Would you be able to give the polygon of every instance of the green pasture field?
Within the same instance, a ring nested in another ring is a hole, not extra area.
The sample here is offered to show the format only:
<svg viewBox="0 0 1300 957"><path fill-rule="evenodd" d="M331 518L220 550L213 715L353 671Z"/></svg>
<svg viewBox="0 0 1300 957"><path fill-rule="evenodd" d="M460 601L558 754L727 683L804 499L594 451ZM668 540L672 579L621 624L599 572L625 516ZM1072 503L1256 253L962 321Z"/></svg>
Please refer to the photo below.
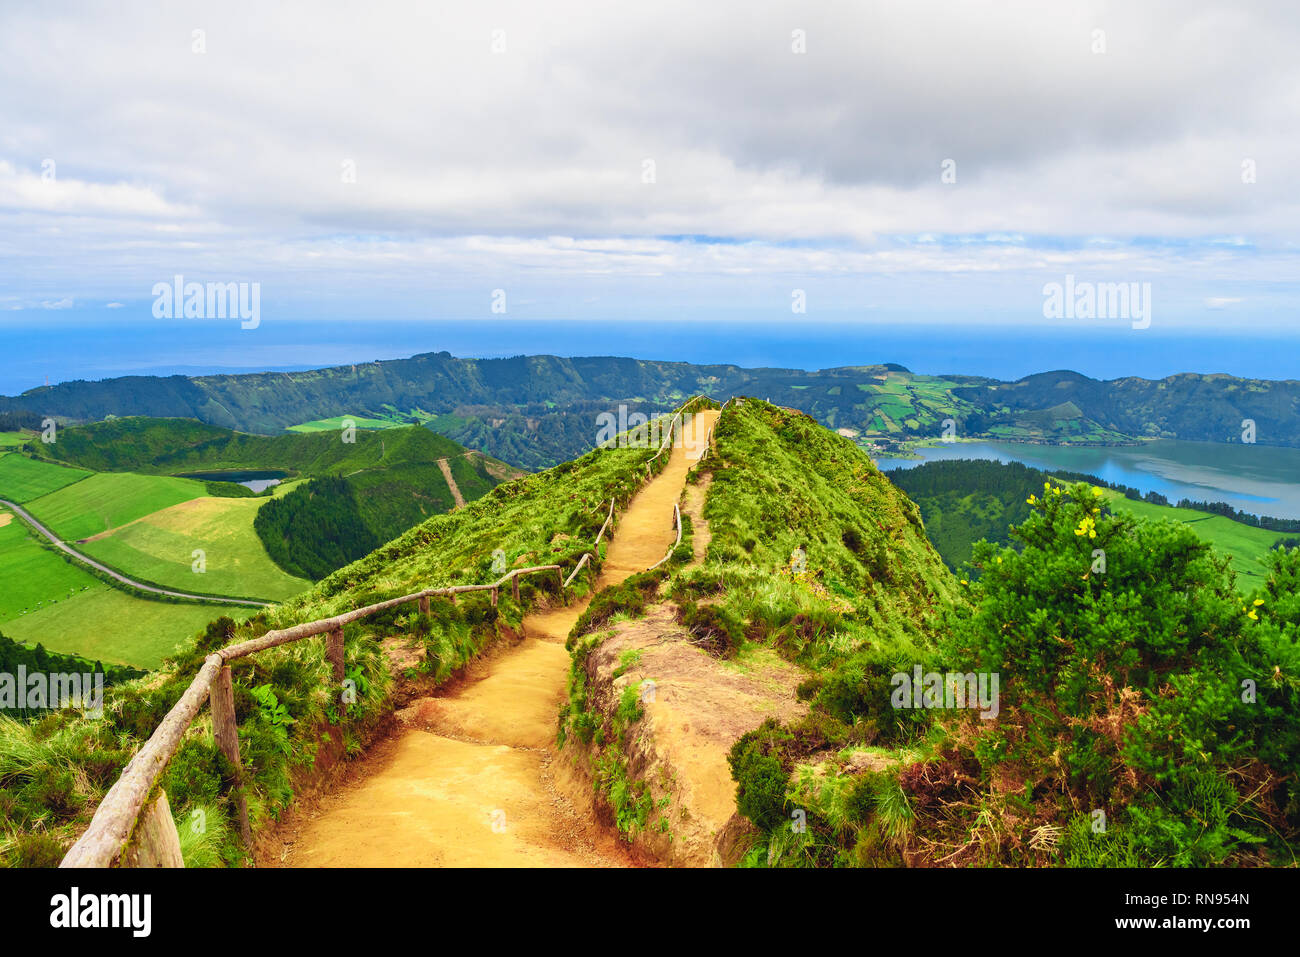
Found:
<svg viewBox="0 0 1300 957"><path fill-rule="evenodd" d="M39 610L0 624L0 630L10 637L30 644L42 643L48 650L79 654L89 659L153 669L180 644L189 644L208 622L225 615L239 621L247 618L256 610L239 606L154 601L138 598L96 580L94 586L70 598L57 600Z"/></svg>
<svg viewBox="0 0 1300 957"><path fill-rule="evenodd" d="M93 474L88 471L37 461L17 453L0 453L0 498L23 504L82 480Z"/></svg>
<svg viewBox="0 0 1300 957"><path fill-rule="evenodd" d="M94 576L38 544L28 526L7 510L0 510L0 522L8 522L0 527L0 579L5 585L0 591L0 623L37 609L38 604L54 598L64 599L100 583Z"/></svg>
<svg viewBox="0 0 1300 957"><path fill-rule="evenodd" d="M78 541L121 526L157 511L207 494L204 482L167 476L150 476L133 473L95 473L79 482L30 501L29 511L65 541Z"/></svg>
<svg viewBox="0 0 1300 957"><path fill-rule="evenodd" d="M193 499L156 512L81 546L83 551L110 566L154 584L201 593L279 601L312 587L311 582L287 574L271 560L252 526L257 510L268 500L263 498L203 498ZM195 549L204 551L205 572L193 571Z"/></svg>

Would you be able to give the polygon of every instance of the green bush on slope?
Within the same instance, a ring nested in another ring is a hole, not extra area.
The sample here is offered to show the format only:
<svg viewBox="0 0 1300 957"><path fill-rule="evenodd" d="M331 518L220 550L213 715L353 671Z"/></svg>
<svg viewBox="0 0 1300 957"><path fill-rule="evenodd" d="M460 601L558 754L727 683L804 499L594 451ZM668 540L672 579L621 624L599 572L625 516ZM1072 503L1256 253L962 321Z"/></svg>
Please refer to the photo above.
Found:
<svg viewBox="0 0 1300 957"><path fill-rule="evenodd" d="M980 580L966 585L972 606L955 605L943 641L918 663L927 671L1000 674L1000 714L986 721L969 711L928 710L896 739L903 746L875 777L894 781L911 821L906 831L882 829L886 811L865 800L852 815L834 801L842 782L858 780L829 753L786 756L795 781L787 787L786 806L806 806L818 840L835 847L839 863L940 862L951 864L1187 865L1291 861L1300 823L1297 795L1300 601L1296 597L1300 552L1275 552L1266 589L1244 600L1236 595L1229 565L1183 525L1141 521L1108 512L1097 490L1079 483L1068 489L1050 485L1031 501L1031 516L1012 532L1016 548L979 544L974 552ZM895 663L854 671L852 658L825 677L814 706L844 720L863 712L877 719L889 690L878 681ZM785 853L790 841L769 832L762 846ZM859 690L861 699L829 691L838 686Z"/></svg>

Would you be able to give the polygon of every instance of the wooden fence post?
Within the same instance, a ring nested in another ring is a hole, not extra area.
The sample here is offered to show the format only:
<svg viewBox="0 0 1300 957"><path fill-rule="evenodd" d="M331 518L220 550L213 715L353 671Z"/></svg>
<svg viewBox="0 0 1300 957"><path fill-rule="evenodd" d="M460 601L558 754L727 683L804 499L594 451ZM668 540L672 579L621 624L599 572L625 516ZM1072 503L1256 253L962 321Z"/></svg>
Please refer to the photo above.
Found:
<svg viewBox="0 0 1300 957"><path fill-rule="evenodd" d="M328 632L326 642L326 657L331 663L333 667L333 678L335 682L341 684L345 674L344 664L345 658L343 629L339 627Z"/></svg>
<svg viewBox="0 0 1300 957"><path fill-rule="evenodd" d="M423 615L428 615L430 608L429 596L420 596L418 604L419 613ZM454 600L454 594L453 596L453 602Z"/></svg>
<svg viewBox="0 0 1300 957"><path fill-rule="evenodd" d="M513 599L516 603L520 603L520 594L519 575L512 576L512 595Z"/></svg>
<svg viewBox="0 0 1300 957"><path fill-rule="evenodd" d="M239 748L237 724L234 706L231 668L227 665L220 670L209 692L210 706L212 715L214 742L237 769L239 780L234 789L232 795L239 821L241 836L246 847L251 847L251 831L248 814L246 797L243 787L243 772Z"/></svg>
<svg viewBox="0 0 1300 957"><path fill-rule="evenodd" d="M134 836L133 845L121 861L122 866L144 868L181 868L185 866L180 847L178 832L171 814L165 791L160 788L156 800L146 806L140 815Z"/></svg>
<svg viewBox="0 0 1300 957"><path fill-rule="evenodd" d="M498 603L498 595L499 589L494 586L491 590L491 606L496 607Z"/></svg>

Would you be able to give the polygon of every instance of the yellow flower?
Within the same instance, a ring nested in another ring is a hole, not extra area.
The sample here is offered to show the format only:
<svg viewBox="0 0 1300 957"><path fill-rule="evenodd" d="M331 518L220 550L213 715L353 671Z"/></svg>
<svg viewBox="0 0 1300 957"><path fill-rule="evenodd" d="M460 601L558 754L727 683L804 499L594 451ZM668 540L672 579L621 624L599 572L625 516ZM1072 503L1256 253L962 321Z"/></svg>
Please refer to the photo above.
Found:
<svg viewBox="0 0 1300 957"><path fill-rule="evenodd" d="M1027 503L1032 505L1035 504L1037 500L1035 495L1031 494L1026 501Z"/></svg>
<svg viewBox="0 0 1300 957"><path fill-rule="evenodd" d="M1094 486L1092 489L1093 495L1100 498L1103 494L1103 490L1099 487Z"/></svg>
<svg viewBox="0 0 1300 957"><path fill-rule="evenodd" d="M1255 599L1253 603L1254 607L1259 607L1265 604L1262 599Z"/></svg>
<svg viewBox="0 0 1300 957"><path fill-rule="evenodd" d="M968 585L970 583L965 579L960 579L960 584L964 585Z"/></svg>

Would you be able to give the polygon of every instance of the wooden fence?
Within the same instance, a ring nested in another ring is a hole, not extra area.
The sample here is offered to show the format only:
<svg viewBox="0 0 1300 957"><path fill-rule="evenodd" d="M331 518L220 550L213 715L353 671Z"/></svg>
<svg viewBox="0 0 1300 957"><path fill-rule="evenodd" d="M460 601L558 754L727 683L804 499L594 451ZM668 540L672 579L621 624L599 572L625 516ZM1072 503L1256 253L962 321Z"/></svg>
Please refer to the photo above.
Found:
<svg viewBox="0 0 1300 957"><path fill-rule="evenodd" d="M514 599L519 600L519 577L547 572L561 573L560 565L545 565L512 570L493 583L430 588L359 608L328 618L302 623L226 647L208 655L198 674L100 803L88 829L64 857L60 867L179 866L179 842L164 793L142 814L146 801L205 700L210 701L215 742L237 768L241 766L229 662L264 650L325 633L325 657L332 664L333 680L341 686L344 679L344 625L410 602L417 602L420 612L428 614L430 597L451 597L470 592L490 590L492 605L498 604L499 590L509 582ZM247 843L251 837L243 791L237 791L234 798L242 835Z"/></svg>

